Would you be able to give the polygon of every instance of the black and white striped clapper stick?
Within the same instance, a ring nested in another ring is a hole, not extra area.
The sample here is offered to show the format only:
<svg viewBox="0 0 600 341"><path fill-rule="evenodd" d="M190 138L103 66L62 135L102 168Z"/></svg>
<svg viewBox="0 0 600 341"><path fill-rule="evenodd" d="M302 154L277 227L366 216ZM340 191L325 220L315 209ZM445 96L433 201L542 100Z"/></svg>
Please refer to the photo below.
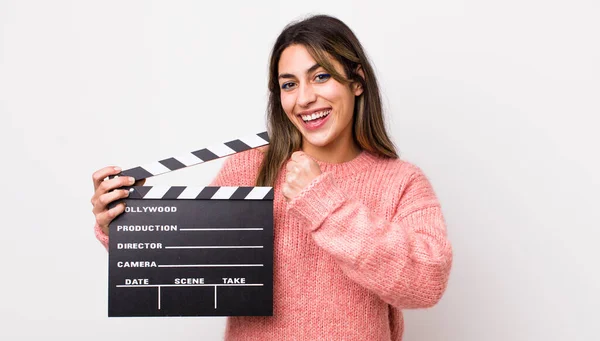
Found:
<svg viewBox="0 0 600 341"><path fill-rule="evenodd" d="M132 186L129 197L122 199L127 209L109 224L109 288L108 313L109 317L149 316L272 316L273 310L273 187L156 186ZM119 176L132 176L138 180L223 157L268 144L268 136L265 132L209 147L179 156L123 171Z"/></svg>
<svg viewBox="0 0 600 341"><path fill-rule="evenodd" d="M118 176L130 176L138 180L144 179L202 163L241 152L269 144L269 137L267 132L263 132L257 134L249 135L223 143L217 144L191 152L182 154L144 165L122 171Z"/></svg>

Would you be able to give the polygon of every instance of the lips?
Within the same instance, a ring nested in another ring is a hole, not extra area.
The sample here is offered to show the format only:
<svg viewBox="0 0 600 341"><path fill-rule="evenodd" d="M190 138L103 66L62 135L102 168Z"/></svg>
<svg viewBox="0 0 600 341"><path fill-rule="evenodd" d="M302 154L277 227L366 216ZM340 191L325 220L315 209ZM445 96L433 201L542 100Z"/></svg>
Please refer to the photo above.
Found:
<svg viewBox="0 0 600 341"><path fill-rule="evenodd" d="M322 118L330 114L331 110L328 110L324 111L316 112L311 115L302 115L301 117L304 122L312 121L317 119Z"/></svg>
<svg viewBox="0 0 600 341"><path fill-rule="evenodd" d="M318 108L304 111L297 113L297 116L300 116L311 115L319 112L331 110L331 108L329 107L321 107L323 108Z"/></svg>
<svg viewBox="0 0 600 341"><path fill-rule="evenodd" d="M324 125L328 120L331 115L331 109L325 111L328 112L325 116L308 121L304 121L301 116L300 118L304 127L308 130L314 130L318 129ZM317 111L312 114L315 115L324 111Z"/></svg>

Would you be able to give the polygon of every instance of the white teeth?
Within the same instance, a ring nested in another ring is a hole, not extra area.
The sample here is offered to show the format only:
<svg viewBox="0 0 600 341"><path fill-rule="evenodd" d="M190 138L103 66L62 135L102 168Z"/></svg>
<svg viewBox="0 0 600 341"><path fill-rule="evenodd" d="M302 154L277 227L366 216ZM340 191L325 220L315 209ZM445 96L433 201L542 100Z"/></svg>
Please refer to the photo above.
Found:
<svg viewBox="0 0 600 341"><path fill-rule="evenodd" d="M327 111L323 111L311 114L312 115L303 115L301 116L304 121L311 121L318 118L326 116L330 113L330 110L325 110Z"/></svg>

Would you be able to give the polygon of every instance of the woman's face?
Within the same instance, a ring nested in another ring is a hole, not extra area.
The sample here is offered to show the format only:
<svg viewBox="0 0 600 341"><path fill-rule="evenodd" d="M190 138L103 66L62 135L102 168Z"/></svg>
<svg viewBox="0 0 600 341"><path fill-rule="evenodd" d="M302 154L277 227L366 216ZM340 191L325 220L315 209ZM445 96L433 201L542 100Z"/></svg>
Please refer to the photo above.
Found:
<svg viewBox="0 0 600 341"><path fill-rule="evenodd" d="M308 153L315 152L322 155L323 151L335 153L340 153L353 148L352 127L355 97L362 93L362 89L356 82L349 86L338 82L323 68L315 61L306 48L302 45L295 44L288 47L281 54L278 66L279 80L282 107L288 117L301 133L303 137L303 150ZM339 73L344 75L343 66L332 58L331 62Z"/></svg>

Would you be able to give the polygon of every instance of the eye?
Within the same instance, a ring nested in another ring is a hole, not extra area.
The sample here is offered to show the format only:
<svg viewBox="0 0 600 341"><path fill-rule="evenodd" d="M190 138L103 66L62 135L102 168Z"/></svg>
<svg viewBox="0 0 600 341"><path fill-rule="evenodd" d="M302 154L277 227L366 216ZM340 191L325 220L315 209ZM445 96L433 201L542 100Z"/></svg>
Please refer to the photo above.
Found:
<svg viewBox="0 0 600 341"><path fill-rule="evenodd" d="M315 80L318 82L322 82L321 83L326 81L331 77L330 74L324 73L323 73L315 76Z"/></svg>
<svg viewBox="0 0 600 341"><path fill-rule="evenodd" d="M282 83L281 88L284 90L288 90L295 85L294 84L293 82L287 82L283 84Z"/></svg>

